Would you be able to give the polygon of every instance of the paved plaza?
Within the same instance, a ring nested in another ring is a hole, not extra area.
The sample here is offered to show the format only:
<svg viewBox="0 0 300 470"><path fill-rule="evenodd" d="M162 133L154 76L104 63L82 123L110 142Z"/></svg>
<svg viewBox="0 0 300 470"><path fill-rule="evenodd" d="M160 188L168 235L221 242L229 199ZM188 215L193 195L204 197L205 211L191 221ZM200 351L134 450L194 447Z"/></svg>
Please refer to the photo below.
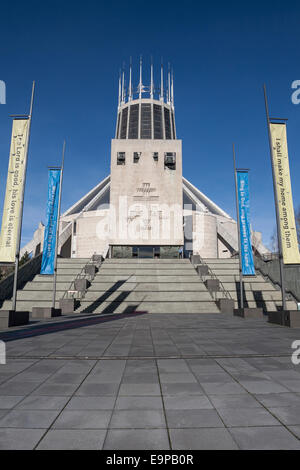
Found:
<svg viewBox="0 0 300 470"><path fill-rule="evenodd" d="M291 362L292 342L300 338L300 329L291 329L269 324L264 320L243 319L223 314L164 314L131 313L120 315L75 315L14 328L0 333L0 338L7 343L7 365L0 365L0 449L226 449L300 449L300 367Z"/></svg>

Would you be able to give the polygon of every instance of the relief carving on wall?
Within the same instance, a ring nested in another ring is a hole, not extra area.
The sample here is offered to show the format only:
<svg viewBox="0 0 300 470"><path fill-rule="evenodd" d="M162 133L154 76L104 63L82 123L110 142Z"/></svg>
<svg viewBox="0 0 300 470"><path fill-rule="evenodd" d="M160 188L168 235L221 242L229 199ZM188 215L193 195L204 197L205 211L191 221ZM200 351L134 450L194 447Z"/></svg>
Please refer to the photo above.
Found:
<svg viewBox="0 0 300 470"><path fill-rule="evenodd" d="M151 183L145 182L143 182L141 187L136 188L136 193L137 191L138 195L133 196L133 199L137 201L151 201L156 200L160 197L157 195L152 195L153 191L154 192L158 190L154 187L151 187Z"/></svg>

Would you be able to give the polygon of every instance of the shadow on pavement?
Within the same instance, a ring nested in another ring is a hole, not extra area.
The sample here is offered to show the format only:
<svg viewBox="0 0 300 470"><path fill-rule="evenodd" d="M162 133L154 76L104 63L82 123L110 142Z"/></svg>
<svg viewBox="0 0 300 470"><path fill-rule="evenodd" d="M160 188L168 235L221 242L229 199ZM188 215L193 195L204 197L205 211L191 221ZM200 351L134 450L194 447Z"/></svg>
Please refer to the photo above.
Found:
<svg viewBox="0 0 300 470"><path fill-rule="evenodd" d="M145 311L136 311L138 305L131 305L126 308L122 314L115 314L113 313L103 316L104 312L98 315L94 314L87 318L73 319L69 321L50 322L32 326L12 331L0 333L0 339L6 342L32 337L55 333L59 331L62 331L95 325L103 324L109 322L126 318L132 318L149 313Z"/></svg>

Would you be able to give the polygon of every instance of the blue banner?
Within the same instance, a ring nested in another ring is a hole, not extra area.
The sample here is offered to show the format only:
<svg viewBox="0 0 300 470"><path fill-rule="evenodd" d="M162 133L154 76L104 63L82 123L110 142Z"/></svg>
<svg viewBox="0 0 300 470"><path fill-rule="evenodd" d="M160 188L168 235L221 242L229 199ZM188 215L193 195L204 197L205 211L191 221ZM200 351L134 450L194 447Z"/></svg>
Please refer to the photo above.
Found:
<svg viewBox="0 0 300 470"><path fill-rule="evenodd" d="M55 255L56 239L57 228L58 218L58 211L59 193L61 169L49 169L48 188L47 215L47 221L45 229L42 261L41 270L40 274L45 274L49 275L54 274Z"/></svg>
<svg viewBox="0 0 300 470"><path fill-rule="evenodd" d="M253 259L252 246L251 241L250 218L249 188L248 176L248 172L239 170L237 170L237 178L238 200L239 213L240 225L241 249L242 271L243 275L255 275L255 269Z"/></svg>

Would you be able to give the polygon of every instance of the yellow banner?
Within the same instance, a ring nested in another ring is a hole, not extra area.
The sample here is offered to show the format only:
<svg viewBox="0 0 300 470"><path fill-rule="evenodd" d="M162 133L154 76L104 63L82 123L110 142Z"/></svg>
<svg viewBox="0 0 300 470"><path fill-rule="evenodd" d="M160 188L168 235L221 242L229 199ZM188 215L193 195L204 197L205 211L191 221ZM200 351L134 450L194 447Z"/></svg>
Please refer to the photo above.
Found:
<svg viewBox="0 0 300 470"><path fill-rule="evenodd" d="M29 121L26 119L15 119L13 122L8 172L5 197L2 220L2 225L0 239L0 262L5 262L9 263L15 261L15 257L17 245L17 237L20 215L22 191L24 182L24 161L25 155Z"/></svg>
<svg viewBox="0 0 300 470"><path fill-rule="evenodd" d="M293 204L289 165L287 141L286 124L278 123L271 123L270 127L272 146L272 159L275 177L276 193L279 210L280 224L280 231L282 244L283 258L283 262L286 264L291 264L300 263L300 257L299 253L296 228Z"/></svg>

